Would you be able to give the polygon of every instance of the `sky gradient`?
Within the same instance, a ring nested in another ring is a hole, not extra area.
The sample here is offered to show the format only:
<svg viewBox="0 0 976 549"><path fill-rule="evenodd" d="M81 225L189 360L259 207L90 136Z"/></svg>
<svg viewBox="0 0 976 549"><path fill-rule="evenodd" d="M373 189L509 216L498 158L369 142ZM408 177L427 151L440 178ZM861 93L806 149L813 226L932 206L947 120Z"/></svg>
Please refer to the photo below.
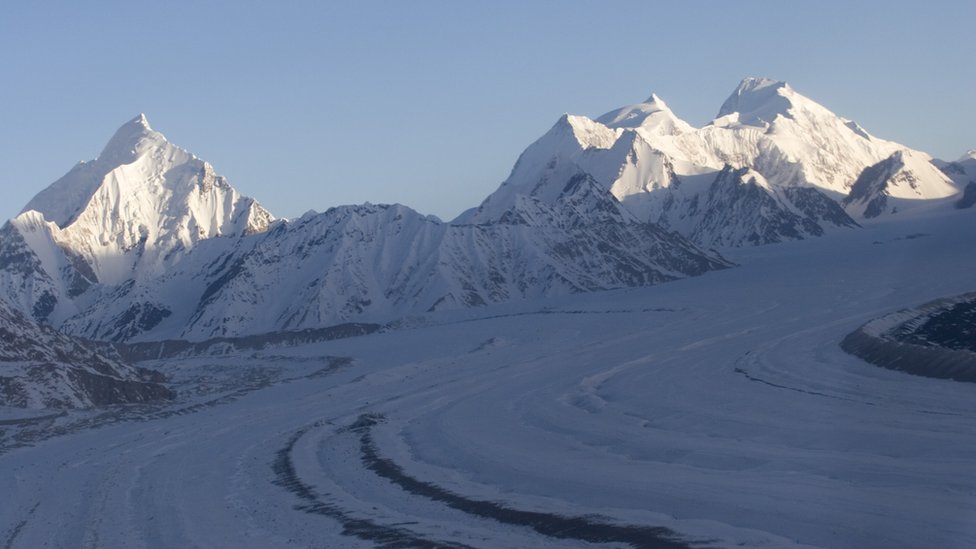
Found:
<svg viewBox="0 0 976 549"><path fill-rule="evenodd" d="M698 127L710 120L743 76L763 76L787 81L798 91L880 136L952 161L976 145L976 77L972 33L976 1L949 2L573 2L563 1L513 2L178 2L22 3L6 5L0 24L0 161L2 165L0 218L13 217L31 197L81 161L94 158L117 127L141 112L174 143L211 162L238 190L259 200L278 217L289 217L342 204L398 202L447 219L478 203L507 176L519 153L567 112L592 116L659 94L679 116Z"/></svg>

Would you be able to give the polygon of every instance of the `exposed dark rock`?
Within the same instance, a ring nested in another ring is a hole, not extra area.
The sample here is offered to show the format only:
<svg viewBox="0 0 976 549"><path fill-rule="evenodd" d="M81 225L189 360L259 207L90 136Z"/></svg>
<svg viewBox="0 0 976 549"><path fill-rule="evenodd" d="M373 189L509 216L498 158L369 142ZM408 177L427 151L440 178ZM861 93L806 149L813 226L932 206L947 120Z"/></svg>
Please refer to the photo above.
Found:
<svg viewBox="0 0 976 549"><path fill-rule="evenodd" d="M174 393L163 384L164 379L161 373L146 369L136 369L118 360L95 350L92 344L60 333L49 327L35 324L24 315L9 308L4 302L0 302L0 405L23 407L77 408L118 404L137 403L174 398Z"/></svg>
<svg viewBox="0 0 976 549"><path fill-rule="evenodd" d="M868 323L845 337L841 344L843 350L873 364L922 376L976 382L976 294L968 294L956 298L933 301L911 310L899 311ZM894 322L889 320L893 315L897 315Z"/></svg>
<svg viewBox="0 0 976 549"><path fill-rule="evenodd" d="M179 357L226 354L232 352L268 349L275 347L297 346L315 342L362 336L379 331L383 327L378 324L356 323L348 323L323 328L269 333L251 336L214 338L199 342L193 342L181 340L170 340L151 342L129 343L94 343L103 353L116 356L130 362ZM145 381L162 382L162 374L153 370L140 369L140 374Z"/></svg>
<svg viewBox="0 0 976 549"><path fill-rule="evenodd" d="M970 181L966 186L961 197L955 204L956 208L963 209L971 208L976 202L976 181Z"/></svg>

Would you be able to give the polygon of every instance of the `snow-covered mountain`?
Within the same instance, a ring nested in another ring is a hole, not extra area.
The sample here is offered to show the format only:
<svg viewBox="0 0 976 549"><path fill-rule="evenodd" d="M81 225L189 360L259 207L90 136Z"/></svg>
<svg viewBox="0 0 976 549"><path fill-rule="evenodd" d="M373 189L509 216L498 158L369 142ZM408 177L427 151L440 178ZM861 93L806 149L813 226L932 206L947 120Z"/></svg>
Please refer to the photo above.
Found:
<svg viewBox="0 0 976 549"><path fill-rule="evenodd" d="M38 325L0 299L0 401L0 405L30 408L79 408L97 405L132 403L172 398L172 392L161 384L161 375L152 371L133 367L101 354L85 343L46 326Z"/></svg>
<svg viewBox="0 0 976 549"><path fill-rule="evenodd" d="M571 182L576 186L554 205L528 197L496 223L476 225L448 225L399 205L342 207L276 227L248 249L206 275L208 283L193 314L183 324L182 338L196 338L316 327L351 320L383 321L403 314L482 305L536 297L654 284L729 266L727 262L705 253L678 235L632 219L611 196L590 197L601 192L589 176L582 175ZM581 211L574 201L582 197L584 205L602 204L603 211Z"/></svg>
<svg viewBox="0 0 976 549"><path fill-rule="evenodd" d="M958 187L964 189L963 196L956 202L956 206L961 209L969 208L976 204L976 150L970 150L958 160L954 162L937 161L936 164L943 172L955 182Z"/></svg>
<svg viewBox="0 0 976 549"><path fill-rule="evenodd" d="M855 123L838 116L792 89L787 83L747 77L724 103L714 121L699 129L679 119L658 96L652 94L646 102L614 110L594 120L583 116L567 115L522 154L507 181L466 219L482 222L496 219L523 195L545 198L556 193L572 174L587 173L638 218L676 230L706 246L730 246L767 243L818 235L834 227L852 227L868 217L866 204L881 204L888 197L902 199L901 208L909 207L908 199L939 199L958 194L958 187L931 164L929 155L872 136ZM842 206L837 201L846 197L865 172L887 176L875 185L862 184L857 195ZM898 167L875 168L891 158ZM876 215L892 213L892 209L881 208Z"/></svg>
<svg viewBox="0 0 976 549"><path fill-rule="evenodd" d="M0 229L3 239L0 248L0 266L7 266L0 277L2 295L39 320L59 323L78 312L79 298L91 285L116 286L165 274L200 241L222 236L234 238L265 231L274 218L253 199L241 196L207 163L167 141L163 135L151 129L145 116L141 115L121 126L95 161L78 163L71 171L34 197L17 217Z"/></svg>
<svg viewBox="0 0 976 549"><path fill-rule="evenodd" d="M955 195L958 191L955 186L946 185L946 176L932 162L932 158L914 151L900 150L878 163L865 169L851 187L850 192L842 202L847 211L866 219L877 217L887 213L896 213L900 209L909 208L923 200L934 197L938 198Z"/></svg>
<svg viewBox="0 0 976 549"><path fill-rule="evenodd" d="M598 190L592 180L582 175L573 194L555 206L527 197L517 212L495 223L478 225L449 225L400 205L366 205L335 208L290 222L278 222L268 232L225 242L216 240L199 244L167 275L112 287L92 287L93 304L61 324L66 331L92 338L114 340L175 338L191 340L320 327L347 321L386 321L403 315L569 293L652 284L730 266L725 261L705 253L680 236L631 218L610 195L605 195L603 212L577 211L571 200ZM601 202L589 196L587 206Z"/></svg>
<svg viewBox="0 0 976 549"><path fill-rule="evenodd" d="M240 195L205 162L169 142L140 115L120 128L96 160L80 164L30 201L23 212L0 229L0 296L34 319L89 339L124 341L171 338L198 339L320 327L348 321L386 322L406 315L575 292L653 284L729 266L723 258L700 247L755 245L810 237L931 204L976 202L976 184L960 199L959 190L972 179L976 161L973 153L954 163L935 164L927 154L873 136L779 81L751 78L743 80L709 124L698 129L678 118L658 95L594 119L567 114L521 154L508 179L478 207L448 224L401 206L345 206L291 221L276 220L253 199Z"/></svg>
<svg viewBox="0 0 976 549"><path fill-rule="evenodd" d="M587 173L568 174L559 192L547 197L521 197L497 219L479 224L446 224L402 206L350 206L307 215L293 222L276 220L252 199L240 195L206 163L170 143L141 116L122 126L96 161L81 164L32 200L23 213L0 229L0 291L21 310L68 333L94 339L118 341L170 338L202 339L324 326L352 320L387 321L400 316L447 308L476 306L532 297L651 284L702 273L731 264L678 235L636 218Z"/></svg>

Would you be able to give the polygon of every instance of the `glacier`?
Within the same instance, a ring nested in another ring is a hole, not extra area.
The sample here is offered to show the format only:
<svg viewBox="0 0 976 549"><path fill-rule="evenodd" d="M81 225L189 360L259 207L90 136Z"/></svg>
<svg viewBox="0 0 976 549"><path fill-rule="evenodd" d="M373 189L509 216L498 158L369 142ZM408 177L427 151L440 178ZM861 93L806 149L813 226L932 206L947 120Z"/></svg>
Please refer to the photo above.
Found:
<svg viewBox="0 0 976 549"><path fill-rule="evenodd" d="M976 152L949 163L879 138L774 79L743 79L710 123L698 129L678 118L658 95L595 118L568 114L526 149L496 193L449 223L396 204L340 206L279 220L250 197L242 196L206 162L166 140L141 114L121 127L96 160L78 164L0 229L0 522L3 547L720 547L959 547L976 545L976 482L970 472L976 444L974 385L951 373L881 368L844 351L842 344L858 333L889 340L892 330L938 314L931 305L972 298ZM976 355L962 348L952 355L966 369Z"/></svg>
<svg viewBox="0 0 976 549"><path fill-rule="evenodd" d="M374 464L394 463L401 475L473 502L492 502L505 509L639 529L651 529L685 547L958 547L976 544L971 456L976 447L973 384L914 376L869 365L839 349L840 339L873 317L971 290L976 257L968 252L976 221L970 209L935 217L909 218L818 238L736 250L728 255L741 266L649 287L533 299L484 308L443 310L423 322L366 336L302 345L143 362L167 374L179 396L174 404L118 408L40 420L32 425L1 423L0 539L12 547L96 545L105 546L375 547L380 546L558 547L591 544L467 511L404 487L420 488Z"/></svg>

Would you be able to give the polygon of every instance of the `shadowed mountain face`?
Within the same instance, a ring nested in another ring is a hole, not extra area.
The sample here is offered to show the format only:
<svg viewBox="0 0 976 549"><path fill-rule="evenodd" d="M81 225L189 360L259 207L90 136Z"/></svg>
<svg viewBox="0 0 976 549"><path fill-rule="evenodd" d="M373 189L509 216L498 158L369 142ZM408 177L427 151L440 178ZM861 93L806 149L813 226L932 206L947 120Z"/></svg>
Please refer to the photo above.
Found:
<svg viewBox="0 0 976 549"><path fill-rule="evenodd" d="M173 393L162 384L162 376L156 372L130 366L96 351L85 342L60 333L49 327L38 325L0 301L0 405L30 408L79 408L104 405L146 402L173 398Z"/></svg>

